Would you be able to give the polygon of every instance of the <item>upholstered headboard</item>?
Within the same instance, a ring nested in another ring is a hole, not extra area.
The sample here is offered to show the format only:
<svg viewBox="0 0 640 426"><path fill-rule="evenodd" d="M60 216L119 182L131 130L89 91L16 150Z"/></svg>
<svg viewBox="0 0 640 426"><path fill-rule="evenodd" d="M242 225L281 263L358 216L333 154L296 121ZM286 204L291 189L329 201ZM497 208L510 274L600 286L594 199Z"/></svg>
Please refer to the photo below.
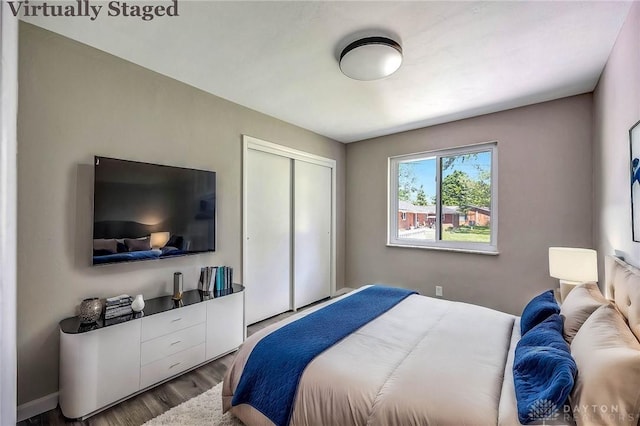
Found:
<svg viewBox="0 0 640 426"><path fill-rule="evenodd" d="M136 238L148 236L152 232L156 232L158 227L144 224L132 221L99 221L94 223L94 239L128 238ZM160 229L169 229L168 227Z"/></svg>
<svg viewBox="0 0 640 426"><path fill-rule="evenodd" d="M628 322L630 329L640 341L640 269L628 264L619 258L612 256L605 257L606 275L606 294L608 298L614 301L619 311L624 315Z"/></svg>

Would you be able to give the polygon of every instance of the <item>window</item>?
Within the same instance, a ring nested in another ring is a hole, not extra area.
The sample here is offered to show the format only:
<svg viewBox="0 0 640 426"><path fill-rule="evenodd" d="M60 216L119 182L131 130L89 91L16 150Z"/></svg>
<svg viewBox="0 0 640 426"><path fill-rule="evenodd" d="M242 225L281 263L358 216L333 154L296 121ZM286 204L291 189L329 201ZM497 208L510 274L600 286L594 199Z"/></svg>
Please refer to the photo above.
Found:
<svg viewBox="0 0 640 426"><path fill-rule="evenodd" d="M419 153L389 158L389 212L388 245L433 248L490 253L497 254L497 143L493 142L446 150ZM404 221L407 212L415 214L415 226L407 227L397 221L400 216Z"/></svg>

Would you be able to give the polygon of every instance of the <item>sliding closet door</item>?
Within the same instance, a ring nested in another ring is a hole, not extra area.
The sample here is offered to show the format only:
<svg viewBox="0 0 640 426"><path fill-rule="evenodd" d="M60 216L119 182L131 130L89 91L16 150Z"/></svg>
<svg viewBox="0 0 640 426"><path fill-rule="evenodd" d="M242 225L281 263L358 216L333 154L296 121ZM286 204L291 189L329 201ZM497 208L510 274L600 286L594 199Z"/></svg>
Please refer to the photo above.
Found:
<svg viewBox="0 0 640 426"><path fill-rule="evenodd" d="M308 162L296 160L294 164L294 288L294 309L298 308L330 296L331 280L331 259L332 203L332 172L331 168Z"/></svg>
<svg viewBox="0 0 640 426"><path fill-rule="evenodd" d="M245 164L246 192L244 209L246 222L244 261L245 267L244 274L246 323L250 324L289 310L290 306L291 264L291 160L285 157L248 148Z"/></svg>

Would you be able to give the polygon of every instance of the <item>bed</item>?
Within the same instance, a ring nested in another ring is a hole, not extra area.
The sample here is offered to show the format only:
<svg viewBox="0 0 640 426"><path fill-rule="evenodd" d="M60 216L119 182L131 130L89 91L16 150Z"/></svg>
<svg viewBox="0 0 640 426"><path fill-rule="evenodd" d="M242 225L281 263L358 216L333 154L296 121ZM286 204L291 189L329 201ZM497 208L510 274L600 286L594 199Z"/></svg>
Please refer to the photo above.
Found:
<svg viewBox="0 0 640 426"><path fill-rule="evenodd" d="M304 369L298 384L288 424L296 425L519 425L513 369L516 349L521 339L520 317L473 305L412 294L315 357ZM229 411L247 425L273 425L273 421L249 403L234 403L234 397L248 360L258 344L277 330L368 288L367 286L261 330L247 339L238 352L224 379L222 394L224 411ZM629 331L640 331L640 272L616 258L607 258L608 276L606 287L615 302L624 304L624 308L617 311L609 301L598 301L586 316L584 306L580 305L580 321L586 324L590 314L608 308L607 314L623 316L631 322L623 326ZM592 395L583 389L595 387L589 381L602 381L578 350L594 353L589 337L589 329L598 327L600 323L596 322L575 335L576 352L568 345L579 369L584 365L584 378L578 375L575 385L584 395L574 389L570 399L577 405L606 398L596 392ZM623 406L621 415L628 417L625 422L603 420L600 413L583 413L572 410L568 404L552 418L545 419L544 424L575 424L574 417L579 425L602 424L637 424L637 409ZM630 344L631 365L640 380L640 346L636 335ZM637 406L640 397L639 393L630 397ZM573 315L570 304L566 307L569 315ZM575 290L577 299L584 290Z"/></svg>
<svg viewBox="0 0 640 426"><path fill-rule="evenodd" d="M132 261L146 259L156 259L181 256L189 253L183 250L175 249L168 251L167 250L163 251L163 249L154 249L128 252L114 253L107 253L93 256L93 263L94 265L128 261Z"/></svg>
<svg viewBox="0 0 640 426"><path fill-rule="evenodd" d="M148 259L156 259L181 256L190 252L184 248L185 240L182 235L171 235L169 240L165 242L164 247L153 249L151 245L150 235L160 229L168 229L169 225L162 223L154 225L147 225L132 221L95 221L94 226L93 253L92 264L96 265Z"/></svg>

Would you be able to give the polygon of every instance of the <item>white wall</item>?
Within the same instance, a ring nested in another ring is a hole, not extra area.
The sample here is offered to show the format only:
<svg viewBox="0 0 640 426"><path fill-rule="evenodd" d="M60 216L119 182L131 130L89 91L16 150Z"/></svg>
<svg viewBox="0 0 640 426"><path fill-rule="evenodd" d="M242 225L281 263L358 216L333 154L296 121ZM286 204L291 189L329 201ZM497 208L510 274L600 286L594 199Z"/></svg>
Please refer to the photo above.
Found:
<svg viewBox="0 0 640 426"><path fill-rule="evenodd" d="M0 425L11 425L16 423L16 188L16 143L18 24L17 19L7 13L3 5L0 9L0 101L0 269Z"/></svg>
<svg viewBox="0 0 640 426"><path fill-rule="evenodd" d="M76 307L83 298L142 293L146 298L171 294L173 272L183 272L185 289L196 288L200 266L229 264L237 271L235 276L241 283L241 175L242 133L337 160L337 287L343 287L344 265L344 208L345 148L342 144L224 100L102 52L31 25L20 23L20 78L18 128L18 397L20 405L58 390L58 321L75 314ZM98 155L217 171L217 245L215 253L173 259L91 267L93 155Z"/></svg>
<svg viewBox="0 0 640 426"><path fill-rule="evenodd" d="M640 266L640 243L632 242L630 175L630 151L629 130L640 118L640 3L634 1L594 93L594 187L595 191L594 204L594 233L599 253L600 267L600 283L604 275L602 259L604 255L613 255L616 250L622 253L628 262Z"/></svg>
<svg viewBox="0 0 640 426"><path fill-rule="evenodd" d="M445 298L478 304L518 314L530 298L541 291L558 286L558 281L548 275L548 246L592 247L592 151L591 147L592 97L587 94L374 139L347 145L347 268L345 284L351 287L380 282L416 288L423 294L434 296L436 284L443 286ZM392 156L454 147L498 140L498 247L500 254L496 256L386 246L387 230L387 158Z"/></svg>

